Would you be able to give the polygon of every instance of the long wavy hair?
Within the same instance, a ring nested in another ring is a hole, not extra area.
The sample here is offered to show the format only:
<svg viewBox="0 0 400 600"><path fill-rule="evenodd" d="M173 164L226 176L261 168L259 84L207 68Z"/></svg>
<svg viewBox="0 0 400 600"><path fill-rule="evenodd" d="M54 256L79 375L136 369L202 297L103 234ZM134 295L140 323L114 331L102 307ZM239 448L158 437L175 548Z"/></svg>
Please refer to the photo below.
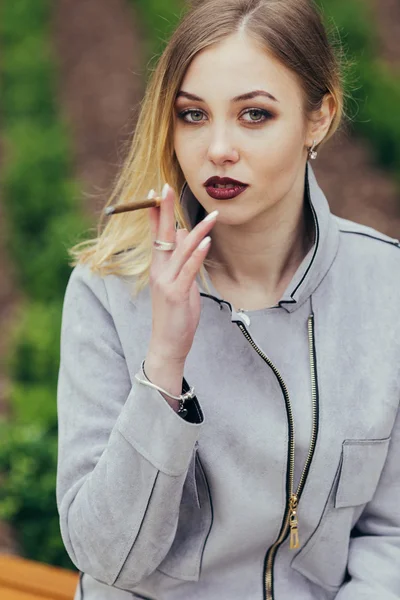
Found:
<svg viewBox="0 0 400 600"><path fill-rule="evenodd" d="M336 105L335 115L323 144L338 130L343 115L344 95L342 81L341 54L330 41L320 12L312 0L193 0L189 6L167 45L150 77L141 107L132 143L118 179L106 205L138 201L146 197L150 189L160 190L166 180L180 196L185 180L173 148L174 103L188 67L199 52L239 31L244 31L289 69L296 74L304 92L306 116L320 108L325 95L330 93ZM152 250L149 219L146 209L114 216L105 223L104 216L100 217L97 237L80 243L70 250L73 266L79 263L89 264L92 270L102 275L111 274L134 277L136 294L148 284ZM190 224L186 222L181 206L177 200L174 212L178 226L190 229ZM203 267L199 275L205 281Z"/></svg>

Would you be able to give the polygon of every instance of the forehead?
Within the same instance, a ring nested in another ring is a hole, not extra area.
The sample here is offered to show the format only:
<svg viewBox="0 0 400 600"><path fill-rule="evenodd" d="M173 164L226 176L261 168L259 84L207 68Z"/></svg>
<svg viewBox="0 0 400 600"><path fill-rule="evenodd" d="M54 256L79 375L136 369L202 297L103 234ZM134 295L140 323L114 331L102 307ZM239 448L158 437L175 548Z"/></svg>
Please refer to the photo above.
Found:
<svg viewBox="0 0 400 600"><path fill-rule="evenodd" d="M293 97L300 98L301 90L295 75L286 67L248 35L241 33L237 33L207 48L196 55L186 72L181 88L204 98L207 93L221 97L226 95L232 97L256 89L264 89L272 94L281 101L289 94Z"/></svg>

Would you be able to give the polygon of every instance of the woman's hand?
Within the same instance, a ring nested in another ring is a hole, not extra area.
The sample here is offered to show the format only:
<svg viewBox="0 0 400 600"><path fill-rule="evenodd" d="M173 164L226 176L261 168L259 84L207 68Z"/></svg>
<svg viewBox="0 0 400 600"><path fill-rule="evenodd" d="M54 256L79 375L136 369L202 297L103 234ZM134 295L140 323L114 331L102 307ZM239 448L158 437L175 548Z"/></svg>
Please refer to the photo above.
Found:
<svg viewBox="0 0 400 600"><path fill-rule="evenodd" d="M176 196L173 190L166 184L163 191L163 200L159 208L149 208L152 238L153 242L157 240L177 243L176 249L172 252L159 251L154 248L150 273L150 285L152 301L152 332L146 364L151 360L152 364L162 364L175 365L182 369L193 342L200 318L201 304L196 277L209 250L211 238L207 235L215 223L218 212L211 213L191 231L175 229L175 220L174 205Z"/></svg>

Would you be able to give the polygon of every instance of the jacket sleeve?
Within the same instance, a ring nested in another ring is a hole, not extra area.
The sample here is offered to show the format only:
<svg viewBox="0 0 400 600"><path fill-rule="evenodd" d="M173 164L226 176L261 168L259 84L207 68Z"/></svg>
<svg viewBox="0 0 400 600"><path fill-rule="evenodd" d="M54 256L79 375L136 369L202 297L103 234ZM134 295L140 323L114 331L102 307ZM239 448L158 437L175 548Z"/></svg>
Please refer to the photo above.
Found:
<svg viewBox="0 0 400 600"><path fill-rule="evenodd" d="M131 380L118 336L109 310L106 289L102 278L93 274L86 267L78 266L73 270L65 295L61 333L61 355L58 384L58 459L56 492L62 538L70 558L78 569L107 584L129 591L156 569L168 552L176 532L183 486L189 467L192 463L203 418L198 406L198 423L188 422L180 417L157 391ZM135 325L132 321L132 335L135 335Z"/></svg>
<svg viewBox="0 0 400 600"><path fill-rule="evenodd" d="M400 596L400 462L400 412L399 410L392 435L387 458L374 498L367 504L352 533L349 550L348 572L350 579L340 588L335 600L398 600Z"/></svg>

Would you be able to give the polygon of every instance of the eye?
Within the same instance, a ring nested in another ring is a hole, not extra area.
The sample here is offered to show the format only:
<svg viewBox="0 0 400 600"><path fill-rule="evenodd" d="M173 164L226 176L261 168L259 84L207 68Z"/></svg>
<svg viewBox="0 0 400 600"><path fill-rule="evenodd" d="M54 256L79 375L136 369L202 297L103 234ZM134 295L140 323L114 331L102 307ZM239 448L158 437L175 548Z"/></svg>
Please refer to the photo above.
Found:
<svg viewBox="0 0 400 600"><path fill-rule="evenodd" d="M242 116L247 115L249 115L250 119L244 119L246 123L254 123L256 124L264 122L272 118L272 114L265 110L253 108L254 109L249 109L242 113Z"/></svg>
<svg viewBox="0 0 400 600"><path fill-rule="evenodd" d="M200 123L203 121L202 117L206 115L202 112L203 111L192 109L187 109L177 114L179 115L177 117L187 123L193 124L194 123ZM191 119L188 119L188 118L190 114Z"/></svg>
<svg viewBox="0 0 400 600"><path fill-rule="evenodd" d="M252 109L248 109L243 112L241 116L248 115L250 119L243 119L246 123L255 124L260 124L274 117L272 114L266 110L262 109L254 108ZM206 116L204 112L198 109L186 109L186 110L179 112L177 116L178 118L186 123L191 124L201 123L206 120Z"/></svg>

